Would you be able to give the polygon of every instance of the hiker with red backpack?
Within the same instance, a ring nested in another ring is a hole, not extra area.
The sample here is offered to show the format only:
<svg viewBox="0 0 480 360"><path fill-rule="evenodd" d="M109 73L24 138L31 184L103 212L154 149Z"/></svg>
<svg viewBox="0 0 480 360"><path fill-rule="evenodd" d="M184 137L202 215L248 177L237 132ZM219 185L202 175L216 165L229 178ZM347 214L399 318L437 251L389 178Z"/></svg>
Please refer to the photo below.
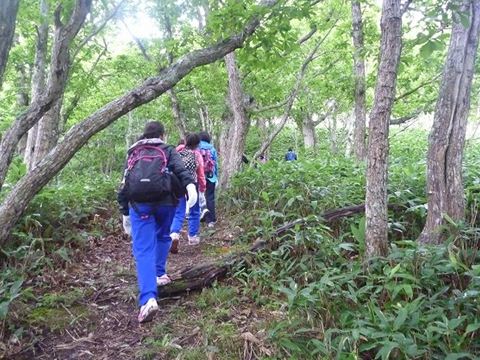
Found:
<svg viewBox="0 0 480 360"><path fill-rule="evenodd" d="M166 273L166 264L171 244L170 229L178 198L188 192L187 208L192 207L197 201L197 193L194 179L185 167L181 158L173 146L164 143L164 128L161 123L153 121L146 124L143 135L128 151L123 181L118 195L118 199L123 217L123 226L126 233L132 236L132 249L136 264L139 293L139 299L140 311L138 317L140 323L151 321L154 315L158 311L157 296L157 287L171 281Z"/></svg>
<svg viewBox="0 0 480 360"><path fill-rule="evenodd" d="M199 232L200 226L200 202L205 199L206 181L204 171L204 165L202 157L198 148L200 139L198 134L193 133L186 135L185 144L180 144L176 149L183 161L185 167L193 178L198 186L199 194L199 200L190 209L186 208L186 197L180 198L176 210L170 230L170 235L172 239L171 253L177 253L180 234L186 214L188 212L188 245L198 245L200 242Z"/></svg>
<svg viewBox="0 0 480 360"><path fill-rule="evenodd" d="M214 227L216 221L215 202L215 190L218 179L218 160L217 151L211 143L211 136L205 131L199 132L200 140L200 150L204 163L204 170L207 182L205 195L206 199L206 206L208 211L205 215L205 220L208 227Z"/></svg>

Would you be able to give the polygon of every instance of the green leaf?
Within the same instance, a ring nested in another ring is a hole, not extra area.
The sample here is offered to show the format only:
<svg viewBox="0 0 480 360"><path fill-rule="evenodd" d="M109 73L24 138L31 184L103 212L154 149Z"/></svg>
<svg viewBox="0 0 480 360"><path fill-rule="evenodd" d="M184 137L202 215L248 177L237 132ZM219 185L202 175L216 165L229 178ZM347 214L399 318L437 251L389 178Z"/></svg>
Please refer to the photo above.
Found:
<svg viewBox="0 0 480 360"><path fill-rule="evenodd" d="M465 332L465 335L469 333L473 332L479 329L480 327L480 322L476 322L472 324L470 324L468 325Z"/></svg>
<svg viewBox="0 0 480 360"><path fill-rule="evenodd" d="M394 319L393 329L396 330L400 329L400 328L404 323L408 315L408 311L407 308L401 308L399 312L395 320Z"/></svg>
<svg viewBox="0 0 480 360"><path fill-rule="evenodd" d="M394 342L386 342L378 352L377 351L376 359L380 358L383 360L384 360L388 359L392 350L398 347L398 344Z"/></svg>

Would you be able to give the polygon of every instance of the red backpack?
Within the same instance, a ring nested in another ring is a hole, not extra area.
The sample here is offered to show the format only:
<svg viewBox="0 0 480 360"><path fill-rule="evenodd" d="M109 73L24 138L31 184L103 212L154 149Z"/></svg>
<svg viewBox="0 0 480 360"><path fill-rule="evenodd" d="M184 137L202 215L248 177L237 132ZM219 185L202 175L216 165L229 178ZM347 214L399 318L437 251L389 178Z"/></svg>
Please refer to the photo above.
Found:
<svg viewBox="0 0 480 360"><path fill-rule="evenodd" d="M208 179L214 176L214 174L216 163L212 155L212 152L208 149L200 149L200 152L202 156L204 164L204 169L205 175Z"/></svg>

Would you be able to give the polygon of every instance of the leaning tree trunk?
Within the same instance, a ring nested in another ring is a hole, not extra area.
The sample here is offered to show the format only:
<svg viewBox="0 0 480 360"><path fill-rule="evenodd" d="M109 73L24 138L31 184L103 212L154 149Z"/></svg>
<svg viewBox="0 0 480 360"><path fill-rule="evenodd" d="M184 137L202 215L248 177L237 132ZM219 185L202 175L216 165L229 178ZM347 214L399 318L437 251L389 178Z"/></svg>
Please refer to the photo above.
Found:
<svg viewBox="0 0 480 360"><path fill-rule="evenodd" d="M3 82L3 77L6 67L11 46L12 46L14 36L16 19L19 5L19 0L1 0L0 3L0 89Z"/></svg>
<svg viewBox="0 0 480 360"><path fill-rule="evenodd" d="M40 12L42 19L41 23L37 30L37 36L36 49L32 79L32 102L37 102L45 90L46 74L46 65L48 42L48 5L46 0L40 0ZM26 149L24 155L24 162L26 165L28 170L31 170L35 163L34 157L38 131L38 124L36 124L27 132L27 140Z"/></svg>
<svg viewBox="0 0 480 360"><path fill-rule="evenodd" d="M374 101L370 119L368 143L366 201L366 232L365 237L367 258L388 254L388 224L387 189L388 167L387 168L389 122L395 95L397 73L402 43L402 25L400 0L383 0L381 24L381 38L380 59Z"/></svg>
<svg viewBox="0 0 480 360"><path fill-rule="evenodd" d="M222 171L219 184L221 189L226 189L229 185L232 178L240 169L242 162L242 155L244 151L247 133L250 125L250 120L247 114L244 101L245 97L242 87L238 68L235 59L235 55L233 52L225 56L225 61L228 77L228 94L230 115L226 117L228 123L225 126L221 136L220 157L220 163Z"/></svg>
<svg viewBox="0 0 480 360"><path fill-rule="evenodd" d="M360 2L359 0L352 0L352 25L353 29L352 33L354 49L355 86L355 120L354 125L353 148L354 153L357 159L361 161L365 159L366 151L365 141L366 129L365 90L365 73L364 50L364 43L362 17Z"/></svg>
<svg viewBox="0 0 480 360"><path fill-rule="evenodd" d="M193 51L162 71L158 76L147 79L138 87L119 98L110 102L70 129L64 137L62 142L57 145L36 167L20 180L5 198L0 208L0 247L4 246L15 224L20 218L31 200L68 162L75 154L91 137L128 112L157 98L171 88L195 68L215 61L225 56L229 53L242 46L245 41L256 29L260 23L259 16L254 16L252 20L247 23L241 32L230 37L215 45L202 49ZM22 118L30 122L43 109L37 109L35 113ZM270 7L276 4L274 0L262 2L263 6Z"/></svg>
<svg viewBox="0 0 480 360"><path fill-rule="evenodd" d="M465 208L462 168L463 153L465 141L467 120L469 114L471 89L479 38L480 24L480 0L464 0L460 10L461 14L468 14L469 23L467 25L457 13L454 14L454 23L446 62L444 67L443 78L436 106L433 125L429 138L429 146L427 158L427 182L428 212L425 226L419 238L422 243L439 244L446 238L440 229L444 222L443 215L447 215L454 220L460 220L464 218Z"/></svg>

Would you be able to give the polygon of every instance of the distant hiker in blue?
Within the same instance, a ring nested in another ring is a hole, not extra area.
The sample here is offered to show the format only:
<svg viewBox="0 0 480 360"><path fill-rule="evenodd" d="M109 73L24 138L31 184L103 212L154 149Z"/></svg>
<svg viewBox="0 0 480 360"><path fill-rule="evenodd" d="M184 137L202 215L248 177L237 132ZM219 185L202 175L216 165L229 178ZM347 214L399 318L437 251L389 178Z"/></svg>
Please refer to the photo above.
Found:
<svg viewBox="0 0 480 360"><path fill-rule="evenodd" d="M164 126L158 122L148 122L146 126L142 137L128 151L123 181L118 195L118 199L123 217L123 226L126 233L132 236L132 248L136 264L139 293L139 299L140 311L138 317L140 323L151 321L158 310L157 298L157 286L165 285L171 281L166 272L166 264L171 244L170 229L176 206L179 197L188 194L187 207L191 208L197 201L197 193L193 178L186 169L180 156L173 147L164 143Z"/></svg>
<svg viewBox="0 0 480 360"><path fill-rule="evenodd" d="M203 131L199 133L201 142L199 148L203 158L204 166L204 171L207 182L207 186L205 194L208 212L207 211L204 217L208 227L214 227L216 221L215 204L215 190L218 179L218 158L217 151L211 143L211 137L207 132Z"/></svg>
<svg viewBox="0 0 480 360"><path fill-rule="evenodd" d="M293 148L289 148L287 153L285 155L285 161L292 161L297 160L297 156L295 152L291 149Z"/></svg>

